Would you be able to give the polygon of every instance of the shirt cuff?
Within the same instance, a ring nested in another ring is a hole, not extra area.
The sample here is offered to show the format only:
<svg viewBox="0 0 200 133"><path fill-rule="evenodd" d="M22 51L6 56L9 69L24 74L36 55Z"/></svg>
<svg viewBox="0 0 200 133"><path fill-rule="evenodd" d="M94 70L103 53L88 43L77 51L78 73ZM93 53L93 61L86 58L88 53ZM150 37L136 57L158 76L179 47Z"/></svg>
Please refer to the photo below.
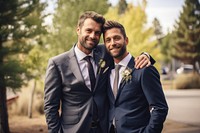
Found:
<svg viewBox="0 0 200 133"><path fill-rule="evenodd" d="M150 55L146 52L142 52L142 54L146 55L150 60Z"/></svg>

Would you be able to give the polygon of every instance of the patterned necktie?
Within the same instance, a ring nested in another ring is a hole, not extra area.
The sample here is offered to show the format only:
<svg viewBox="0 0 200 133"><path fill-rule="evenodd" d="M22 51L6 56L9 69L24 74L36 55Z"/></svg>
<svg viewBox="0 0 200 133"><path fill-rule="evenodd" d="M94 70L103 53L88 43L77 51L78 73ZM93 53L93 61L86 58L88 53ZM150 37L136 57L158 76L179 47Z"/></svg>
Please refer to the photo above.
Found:
<svg viewBox="0 0 200 133"><path fill-rule="evenodd" d="M116 99L118 89L119 75L119 70L121 67L121 65L115 65L115 75L113 87L113 93Z"/></svg>
<svg viewBox="0 0 200 133"><path fill-rule="evenodd" d="M89 75L91 87L92 92L94 89L96 80L94 72L93 66L90 60L91 56L87 56L83 59L87 61L87 63Z"/></svg>

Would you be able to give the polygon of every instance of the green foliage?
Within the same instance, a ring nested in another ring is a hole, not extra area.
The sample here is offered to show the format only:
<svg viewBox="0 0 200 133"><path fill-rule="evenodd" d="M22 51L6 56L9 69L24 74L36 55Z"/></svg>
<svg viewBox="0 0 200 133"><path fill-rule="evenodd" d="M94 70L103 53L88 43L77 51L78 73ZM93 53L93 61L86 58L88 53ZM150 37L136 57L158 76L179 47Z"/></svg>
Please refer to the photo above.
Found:
<svg viewBox="0 0 200 133"><path fill-rule="evenodd" d="M53 22L53 27L47 40L49 45L48 47L50 52L49 55L52 56L56 55L70 49L74 43L76 43L77 40L76 27L78 21L79 15L83 13L85 11L90 10L95 11L101 14L105 14L107 11L109 4L108 6L107 0L89 0L85 1L81 0L59 0L57 3L57 7L54 15Z"/></svg>
<svg viewBox="0 0 200 133"><path fill-rule="evenodd" d="M154 31L152 27L148 28L146 27L147 17L145 11L146 5L144 0L144 3L139 5L135 6L129 3L125 13L119 15L118 12L118 8L116 7L110 7L107 14L105 15L106 19L110 20L114 20L120 22L125 28L128 38L129 38L128 51L135 56L137 56L141 54L141 52L145 51L151 54L154 59L158 61L161 57L160 51L158 47L156 47L156 41L153 41L152 39L154 35ZM159 65L157 62L156 66L159 67Z"/></svg>
<svg viewBox="0 0 200 133"><path fill-rule="evenodd" d="M26 54L30 51L33 46L38 44L40 39L40 34L44 34L46 32L42 24L43 23L43 19L42 12L45 7L45 3L41 4L38 0L22 1L12 0L9 0L5 1L1 1L0 6L0 12L1 10L0 19L0 23L1 27L0 32L0 74L2 79L0 84L5 86L0 86L3 88L9 87L14 89L15 88L20 88L24 80L24 75L21 74L26 73L26 69L24 65L24 61L26 57Z"/></svg>
<svg viewBox="0 0 200 133"><path fill-rule="evenodd" d="M127 0L120 0L118 4L118 13L119 15L124 14L126 10L128 5L126 1Z"/></svg>
<svg viewBox="0 0 200 133"><path fill-rule="evenodd" d="M158 19L156 18L154 18L153 23L154 33L155 35L157 40L159 41L162 37L163 36L162 27Z"/></svg>
<svg viewBox="0 0 200 133"><path fill-rule="evenodd" d="M199 0L185 0L184 7L183 5L183 10L180 15L179 20L176 25L175 27L175 29L176 27L174 36L175 42L174 48L172 52L172 56L177 59L183 61L181 62L193 64L194 66L195 62L200 62L200 5Z"/></svg>
<svg viewBox="0 0 200 133"><path fill-rule="evenodd" d="M163 37L160 41L161 46L160 44L160 46L162 55L163 55L163 61L166 63L170 63L172 59L171 53L172 55L171 51L174 43L173 33L169 33Z"/></svg>
<svg viewBox="0 0 200 133"><path fill-rule="evenodd" d="M177 89L193 89L200 88L200 75L196 73L192 73L188 74L183 74L177 75L175 82L176 88Z"/></svg>
<svg viewBox="0 0 200 133"><path fill-rule="evenodd" d="M0 132L4 132L9 133L8 118L7 108L6 101L6 89L9 88L15 89L21 87L25 80L26 71L27 69L24 64L25 59L27 54L31 49L35 45L39 44L40 38L40 34L46 33L42 24L44 16L41 14L45 7L45 4L41 4L39 0L7 0L1 1L0 2L0 128Z"/></svg>
<svg viewBox="0 0 200 133"><path fill-rule="evenodd" d="M0 72L3 74L5 74L4 78L4 82L3 84L7 87L15 89L16 88L20 88L24 80L25 80L23 75L21 74L26 72L26 68L20 65L23 65L23 63L21 63L13 59L11 59L7 61L1 66L0 67Z"/></svg>
<svg viewBox="0 0 200 133"><path fill-rule="evenodd" d="M27 76L29 80L33 79L38 80L40 80L44 74L45 73L47 58L48 57L44 47L40 45L36 45L28 54L25 61L25 65L27 69L28 76Z"/></svg>

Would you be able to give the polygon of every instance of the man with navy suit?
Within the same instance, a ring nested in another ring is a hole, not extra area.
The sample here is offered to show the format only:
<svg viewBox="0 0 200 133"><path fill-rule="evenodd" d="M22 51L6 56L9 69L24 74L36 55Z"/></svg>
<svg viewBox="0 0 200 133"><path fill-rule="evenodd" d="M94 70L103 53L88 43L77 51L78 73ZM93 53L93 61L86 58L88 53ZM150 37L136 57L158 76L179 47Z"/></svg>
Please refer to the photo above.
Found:
<svg viewBox="0 0 200 133"><path fill-rule="evenodd" d="M49 61L46 73L45 84L44 109L49 133L108 133L108 100L107 93L109 73L114 63L112 57L107 53L104 45L98 45L100 37L102 32L102 28L105 21L103 16L95 12L91 11L87 11L80 16L77 27L78 42L68 51L52 58ZM145 55L142 55L140 61L142 61L143 66L149 62L148 58L145 63Z"/></svg>
<svg viewBox="0 0 200 133"><path fill-rule="evenodd" d="M115 21L107 21L104 25L103 35L106 48L113 58L115 63L115 69L111 70L109 87L108 91L108 95L110 103L109 112L109 129L110 133L161 133L163 126L165 120L168 112L168 107L162 88L160 81L160 77L158 72L154 66L145 67L141 69L134 69L134 57L125 49L128 44L128 38L126 35L124 27L119 23Z"/></svg>

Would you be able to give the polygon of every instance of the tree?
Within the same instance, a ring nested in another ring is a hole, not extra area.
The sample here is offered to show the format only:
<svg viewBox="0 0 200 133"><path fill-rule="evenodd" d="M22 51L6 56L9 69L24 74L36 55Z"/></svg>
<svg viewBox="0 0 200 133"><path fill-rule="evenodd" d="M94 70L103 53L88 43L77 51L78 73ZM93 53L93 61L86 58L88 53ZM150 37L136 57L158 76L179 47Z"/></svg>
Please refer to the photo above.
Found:
<svg viewBox="0 0 200 133"><path fill-rule="evenodd" d="M41 4L39 0L31 0L27 1L23 0L8 0L4 1L0 0L0 28L1 26L0 33L0 128L0 133L9 133L8 116L6 101L6 89L9 88L16 89L20 88L23 84L25 80L26 69L24 66L25 54L27 54L30 49L35 45L36 45L40 37L39 34L43 33L44 29L42 23L43 16L41 15L46 5Z"/></svg>
<svg viewBox="0 0 200 133"><path fill-rule="evenodd" d="M185 0L185 4L184 2L182 13L181 11L179 19L176 23L175 28L175 33L174 37L175 43L172 55L175 58L183 62L184 63L188 63L193 64L193 65L195 69L195 64L196 62L200 63L200 5L199 0Z"/></svg>
<svg viewBox="0 0 200 133"><path fill-rule="evenodd" d="M46 50L43 45L37 45L29 52L25 62L25 64L27 68L28 74L29 72L28 76L29 80L33 80L33 86L31 90L30 100L28 106L29 104L28 109L28 117L31 118L32 118L32 111L33 99L37 84L37 82L41 80L46 68L46 63L43 62L46 60L47 60L47 56L45 50Z"/></svg>
<svg viewBox="0 0 200 133"><path fill-rule="evenodd" d="M164 36L163 32L162 31L162 27L158 19L156 18L154 18L153 23L152 21L154 32L154 34L156 38L157 42L157 47L159 47L161 51L162 55L162 61L160 62L163 68L164 67L167 65L169 65L169 64L171 60L171 56L170 52L171 54L172 39L171 35L173 34L169 33L168 34Z"/></svg>
<svg viewBox="0 0 200 133"><path fill-rule="evenodd" d="M172 59L171 53L174 42L173 37L173 33L167 33L167 35L165 35L165 36L161 38L161 42L160 49L161 47L161 52L164 56L163 59L164 63L170 63Z"/></svg>
<svg viewBox="0 0 200 133"><path fill-rule="evenodd" d="M158 40L159 44L161 40L160 40L163 36L162 27L158 19L156 18L154 18L153 22L154 34L156 37L156 39Z"/></svg>
<svg viewBox="0 0 200 133"><path fill-rule="evenodd" d="M119 15L124 14L126 10L128 5L126 1L127 0L120 0L118 4L118 13Z"/></svg>
<svg viewBox="0 0 200 133"><path fill-rule="evenodd" d="M107 12L109 5L107 2L107 0L90 0L86 1L80 0L59 0L57 3L57 7L55 10L55 12L53 18L53 26L50 34L47 40L48 40L49 47L48 47L50 52L50 56L53 56L63 52L70 49L77 39L76 28L77 23L79 15L83 13L85 11L90 10L95 11L101 14L105 14Z"/></svg>

